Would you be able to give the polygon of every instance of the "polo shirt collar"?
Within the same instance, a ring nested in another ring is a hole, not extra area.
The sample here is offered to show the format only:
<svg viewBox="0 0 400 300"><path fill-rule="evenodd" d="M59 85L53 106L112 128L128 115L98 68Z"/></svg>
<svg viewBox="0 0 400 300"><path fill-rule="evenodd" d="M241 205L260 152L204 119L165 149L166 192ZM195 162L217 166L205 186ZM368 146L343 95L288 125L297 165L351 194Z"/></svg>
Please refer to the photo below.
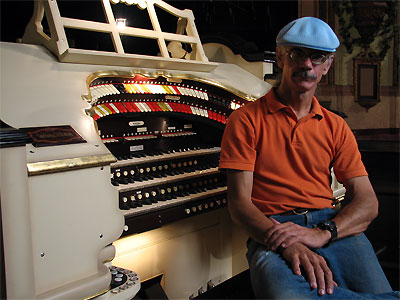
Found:
<svg viewBox="0 0 400 300"><path fill-rule="evenodd" d="M275 113L287 107L287 106L280 102L277 97L275 92L275 88L274 88L270 90L270 91L266 96L267 109L269 113ZM323 116L320 104L319 103L315 96L314 96L312 100L312 107L311 112L314 116L318 116L318 118L322 118Z"/></svg>

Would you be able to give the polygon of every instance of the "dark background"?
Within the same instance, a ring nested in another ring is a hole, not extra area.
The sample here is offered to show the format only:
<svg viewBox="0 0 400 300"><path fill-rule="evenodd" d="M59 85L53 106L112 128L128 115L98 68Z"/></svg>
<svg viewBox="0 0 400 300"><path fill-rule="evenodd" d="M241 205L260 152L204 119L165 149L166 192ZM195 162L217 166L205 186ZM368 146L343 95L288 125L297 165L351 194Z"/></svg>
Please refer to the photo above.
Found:
<svg viewBox="0 0 400 300"><path fill-rule="evenodd" d="M243 1L211 0L191 1L167 0L166 2L179 9L189 9L193 11L198 32L203 43L215 41L230 43L231 48L236 48L236 52L257 53L268 51L275 51L275 38L281 28L292 20L297 18L298 1ZM16 0L0 0L1 18L1 41L16 42L18 38L22 38L25 28L33 13L33 0L28 1ZM79 1L68 0L57 0L62 17L70 17L106 23L100 0ZM67 29L67 34L71 47L95 50L113 51L111 37L107 34L91 34L91 38L82 31ZM115 18L126 18L129 26L135 26L147 29L152 29L146 10L142 11L133 5L118 4L112 5ZM129 53L143 54L147 51L154 52L157 45L148 41L125 37L124 48L126 43L131 50L125 50ZM175 32L177 19L166 13L161 9L156 10L163 31ZM43 21L45 31L48 23Z"/></svg>

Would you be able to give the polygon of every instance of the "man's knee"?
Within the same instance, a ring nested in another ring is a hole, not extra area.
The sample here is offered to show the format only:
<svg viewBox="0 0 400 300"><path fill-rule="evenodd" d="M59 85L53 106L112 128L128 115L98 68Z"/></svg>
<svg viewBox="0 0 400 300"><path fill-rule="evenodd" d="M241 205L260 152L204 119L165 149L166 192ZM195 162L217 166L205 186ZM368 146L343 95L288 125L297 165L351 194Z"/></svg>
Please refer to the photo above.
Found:
<svg viewBox="0 0 400 300"><path fill-rule="evenodd" d="M309 298L311 290L309 284L303 276L295 275L288 264L281 256L281 255L273 251L267 251L264 246L260 246L255 250L253 249L252 255L249 259L250 274L251 282L254 293L257 298L270 299L305 299Z"/></svg>
<svg viewBox="0 0 400 300"><path fill-rule="evenodd" d="M313 299L314 297L318 298L317 290L312 290L309 284L303 276L296 275L292 274L288 277L284 278L273 278L273 280L270 278L260 277L262 276L256 277L255 274L251 274L252 289L256 298L261 299Z"/></svg>

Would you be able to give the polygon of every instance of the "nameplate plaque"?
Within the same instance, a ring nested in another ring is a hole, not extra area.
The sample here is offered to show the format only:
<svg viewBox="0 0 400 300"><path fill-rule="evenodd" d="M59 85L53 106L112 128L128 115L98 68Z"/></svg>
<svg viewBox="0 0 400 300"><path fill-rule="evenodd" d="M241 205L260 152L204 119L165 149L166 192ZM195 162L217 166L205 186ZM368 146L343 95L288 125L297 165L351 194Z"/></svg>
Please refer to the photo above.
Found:
<svg viewBox="0 0 400 300"><path fill-rule="evenodd" d="M62 125L60 126L34 127L22 128L29 136L32 140L35 147L40 147L62 145L80 143L87 143L70 125Z"/></svg>

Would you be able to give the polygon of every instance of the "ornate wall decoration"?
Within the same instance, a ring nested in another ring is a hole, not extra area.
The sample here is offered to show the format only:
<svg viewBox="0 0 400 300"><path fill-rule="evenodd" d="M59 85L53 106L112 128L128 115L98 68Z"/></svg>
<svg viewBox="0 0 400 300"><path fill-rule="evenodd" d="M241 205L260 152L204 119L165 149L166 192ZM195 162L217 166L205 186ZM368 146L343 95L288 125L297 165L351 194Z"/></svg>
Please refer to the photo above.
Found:
<svg viewBox="0 0 400 300"><path fill-rule="evenodd" d="M340 26L339 31L342 41L348 53L353 54L355 46L363 48L353 59L353 72L355 101L367 109L377 104L380 100L379 92L380 80L380 63L385 57L391 45L392 40L398 31L397 17L398 11L398 5L395 0L387 1L361 1L339 0L336 5L336 12Z"/></svg>

